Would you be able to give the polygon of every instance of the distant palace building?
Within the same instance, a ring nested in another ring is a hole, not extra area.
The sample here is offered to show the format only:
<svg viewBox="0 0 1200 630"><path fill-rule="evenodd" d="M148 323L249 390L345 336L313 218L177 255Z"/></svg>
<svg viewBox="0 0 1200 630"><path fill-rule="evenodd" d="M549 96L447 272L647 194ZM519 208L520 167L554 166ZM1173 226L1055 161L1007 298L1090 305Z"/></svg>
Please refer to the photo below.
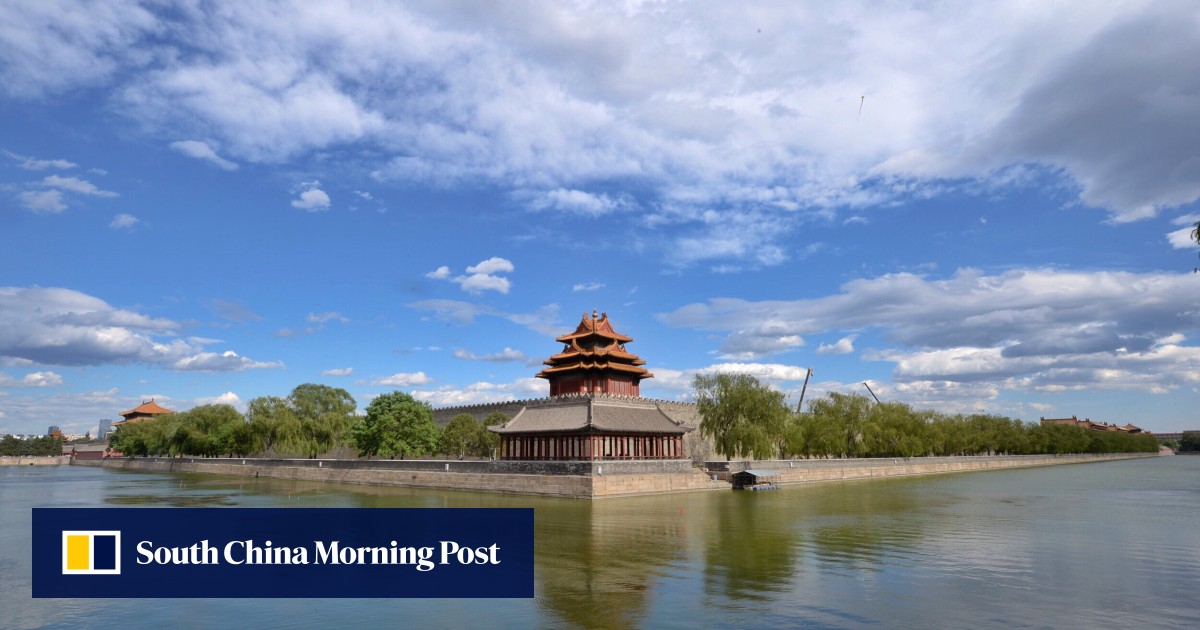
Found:
<svg viewBox="0 0 1200 630"><path fill-rule="evenodd" d="M1094 422L1086 418L1080 421L1075 415L1070 418L1047 418L1043 417L1039 420L1041 424L1058 424L1078 427L1089 430L1122 432L1132 434L1137 434L1152 435L1151 433L1129 423L1123 426L1101 422Z"/></svg>
<svg viewBox="0 0 1200 630"><path fill-rule="evenodd" d="M119 413L124 419L113 424L113 426L118 427L127 423L134 423L155 418L162 415L173 414L174 411L164 408L157 404L153 398L148 401L143 401L141 405L133 409Z"/></svg>
<svg viewBox="0 0 1200 630"><path fill-rule="evenodd" d="M607 314L584 314L575 331L557 338L563 350L544 361L546 367L535 376L549 381L550 397L540 399L437 409L434 416L443 426L455 415L466 412L479 420L497 410L512 416L505 424L488 428L502 438L498 456L503 460L601 461L608 460L680 460L688 458L685 435L693 431L699 420L694 404L651 400L640 397L640 381L654 377L644 366L645 361L625 348L633 339L614 330Z"/></svg>

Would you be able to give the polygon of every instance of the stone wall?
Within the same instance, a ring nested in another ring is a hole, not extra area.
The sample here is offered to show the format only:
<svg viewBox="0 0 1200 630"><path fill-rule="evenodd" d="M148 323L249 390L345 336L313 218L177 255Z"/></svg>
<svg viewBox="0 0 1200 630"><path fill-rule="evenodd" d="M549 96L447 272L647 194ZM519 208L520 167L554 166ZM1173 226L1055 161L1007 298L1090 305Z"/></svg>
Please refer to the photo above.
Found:
<svg viewBox="0 0 1200 630"><path fill-rule="evenodd" d="M654 460L611 462L508 462L495 461L283 460L205 458L113 458L105 460L76 460L75 465L105 467L146 472L178 472L234 475L246 477L265 477L324 482L355 483L592 499L596 498L713 489L729 489L728 483L712 480L685 460Z"/></svg>
<svg viewBox="0 0 1200 630"><path fill-rule="evenodd" d="M70 463L71 458L68 456L27 456L13 457L5 456L0 458L0 466L54 466Z"/></svg>
<svg viewBox="0 0 1200 630"><path fill-rule="evenodd" d="M793 484L1082 463L1158 456L1154 454L1130 454L966 457L937 457L901 459L793 460L753 462L710 462L717 470L704 473L685 460L654 460L587 462L380 460L310 460L198 458L115 458L103 460L75 460L72 465L105 467L146 472L180 472L221 474L324 482L355 483L592 499L700 490L729 489L730 474L749 468L778 470L780 477L771 480L781 484Z"/></svg>
<svg viewBox="0 0 1200 630"><path fill-rule="evenodd" d="M961 472L1082 463L1151 457L1157 457L1158 453L1132 453L1128 454L1084 454L1062 455L995 456L839 459L712 462L707 462L706 467L721 480L729 480L732 473L749 469L777 471L781 476L770 480L776 483L787 484Z"/></svg>

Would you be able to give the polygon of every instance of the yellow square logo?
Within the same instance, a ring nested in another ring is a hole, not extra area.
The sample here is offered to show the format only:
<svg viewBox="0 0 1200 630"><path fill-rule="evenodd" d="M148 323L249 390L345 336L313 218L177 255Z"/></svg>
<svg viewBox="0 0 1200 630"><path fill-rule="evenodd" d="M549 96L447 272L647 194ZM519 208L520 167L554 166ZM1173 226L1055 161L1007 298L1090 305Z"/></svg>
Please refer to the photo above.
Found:
<svg viewBox="0 0 1200 630"><path fill-rule="evenodd" d="M62 531L62 575L107 575L120 574L120 531Z"/></svg>

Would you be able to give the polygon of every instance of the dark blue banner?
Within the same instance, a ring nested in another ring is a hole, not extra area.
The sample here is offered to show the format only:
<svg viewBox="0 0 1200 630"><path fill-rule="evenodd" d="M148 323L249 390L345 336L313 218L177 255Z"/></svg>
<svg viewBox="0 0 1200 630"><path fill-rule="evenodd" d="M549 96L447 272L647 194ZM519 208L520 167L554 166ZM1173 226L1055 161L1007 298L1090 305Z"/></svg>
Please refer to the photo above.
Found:
<svg viewBox="0 0 1200 630"><path fill-rule="evenodd" d="M528 598L534 596L534 517L532 508L457 509L75 508L34 508L33 513L33 596L81 598L303 597L342 598Z"/></svg>

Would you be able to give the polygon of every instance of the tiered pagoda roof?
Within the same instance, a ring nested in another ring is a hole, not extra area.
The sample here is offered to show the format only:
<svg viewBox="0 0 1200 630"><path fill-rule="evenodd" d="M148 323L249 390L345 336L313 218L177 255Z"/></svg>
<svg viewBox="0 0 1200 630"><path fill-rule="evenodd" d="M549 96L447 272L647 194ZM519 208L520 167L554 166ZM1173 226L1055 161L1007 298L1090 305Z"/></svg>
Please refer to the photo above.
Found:
<svg viewBox="0 0 1200 630"><path fill-rule="evenodd" d="M144 401L141 405L130 410L119 413L124 419L113 424L118 425L126 422L149 419L161 415L174 413L174 411L162 407L156 403L154 399L148 401Z"/></svg>
<svg viewBox="0 0 1200 630"><path fill-rule="evenodd" d="M642 366L646 363L638 355L628 352L624 346L633 339L614 330L605 312L599 316L593 311L590 316L585 312L580 323L574 332L558 337L556 341L565 344L563 350L544 361L547 367L535 376L553 381L570 375L579 376L590 374L615 372L625 375L623 380L631 380L635 383L643 379L653 378L653 374Z"/></svg>

